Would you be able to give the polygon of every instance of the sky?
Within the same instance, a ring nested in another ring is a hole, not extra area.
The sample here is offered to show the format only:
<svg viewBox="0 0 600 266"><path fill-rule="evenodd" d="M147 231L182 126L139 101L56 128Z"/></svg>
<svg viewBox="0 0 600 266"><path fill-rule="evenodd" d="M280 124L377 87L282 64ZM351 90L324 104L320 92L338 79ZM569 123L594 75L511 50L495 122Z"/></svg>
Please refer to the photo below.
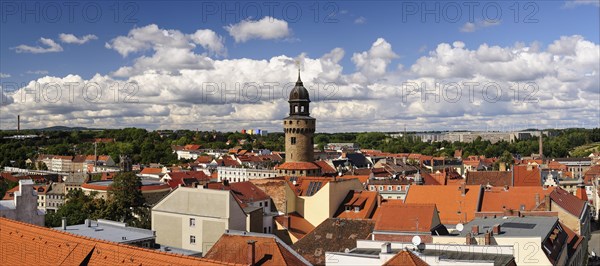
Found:
<svg viewBox="0 0 600 266"><path fill-rule="evenodd" d="M300 70L303 82L311 94L311 116L317 118L317 132L412 131L443 130L493 130L504 131L534 128L600 127L600 0L576 1L283 1L260 2L238 1L147 1L143 2L101 1L72 2L0 1L0 129L16 129L17 114L21 116L21 128L40 128L52 126L76 126L96 128L140 127L150 129L179 129L237 131L250 128L282 132L282 120L289 110L287 98Z"/></svg>

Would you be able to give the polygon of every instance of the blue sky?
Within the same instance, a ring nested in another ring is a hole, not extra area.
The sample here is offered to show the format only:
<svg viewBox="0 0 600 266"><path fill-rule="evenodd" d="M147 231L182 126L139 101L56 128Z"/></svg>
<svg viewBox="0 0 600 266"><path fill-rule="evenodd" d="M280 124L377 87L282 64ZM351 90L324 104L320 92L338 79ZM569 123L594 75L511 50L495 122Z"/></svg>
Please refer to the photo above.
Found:
<svg viewBox="0 0 600 266"><path fill-rule="evenodd" d="M217 55L199 45L192 50L195 54L207 56L216 61L243 59L268 60L278 56L296 57L304 53L307 58L318 59L339 46L346 54L336 64L343 68L341 74L349 76L361 71L352 55L366 52L380 37L392 46L394 56L389 56L385 64L387 79L406 74L409 78L418 78L419 74L395 72L401 64L406 71L422 57L427 57L442 43L462 42L465 50L476 50L483 44L502 47L538 46L543 50L563 36L580 36L586 41L597 45L600 41L599 5L597 1L481 1L473 6L473 20L469 18L469 3L440 1L415 2L371 1L317 2L313 1L275 2L272 10L263 2L236 2L151 1L120 3L117 8L116 2L81 2L73 8L73 15L69 16L69 7L61 4L31 1L19 2L3 1L1 7L0 71L3 84L14 82L21 84L47 76L62 78L68 75L78 75L85 81L97 74L124 81L132 76L111 76L118 68L134 65L139 58L152 56L155 51L151 48L139 49L125 56L114 48L107 48L118 36L127 36L131 30L154 24L162 30L175 30L184 34L192 34L200 29L211 30L218 36L226 54ZM248 21L257 21L269 15L286 23L286 33L277 37L251 37L239 42L225 27ZM40 42L40 38L52 39L60 48L57 52L33 53L17 49L20 45L48 48ZM59 34L71 34L78 38L87 35L96 36L82 44L60 40ZM259 126L276 128L263 120L256 118ZM466 112L457 112L457 118L472 117ZM432 14L423 15L424 9L434 9L439 8ZM161 127L150 123L135 125L152 128ZM95 10L100 10L102 14L94 22ZM31 120L33 127L39 124L39 120ZM373 81L361 85L368 86L378 83ZM296 8L303 13L296 17ZM461 15L456 14L456 7L460 8ZM33 10L33 14L28 14L24 9ZM54 15L58 7L61 16ZM96 119L89 123L101 123ZM110 120L103 123L109 127ZM3 117L7 122L11 117ZM73 112L65 108L64 112ZM496 10L502 13L499 17Z"/></svg>

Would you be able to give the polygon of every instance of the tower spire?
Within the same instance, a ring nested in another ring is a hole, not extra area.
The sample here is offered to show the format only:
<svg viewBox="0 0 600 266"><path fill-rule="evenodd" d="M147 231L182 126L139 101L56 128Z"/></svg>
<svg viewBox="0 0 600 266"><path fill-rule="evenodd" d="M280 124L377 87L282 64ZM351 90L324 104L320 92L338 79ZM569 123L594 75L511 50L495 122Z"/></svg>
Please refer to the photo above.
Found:
<svg viewBox="0 0 600 266"><path fill-rule="evenodd" d="M301 69L301 64L299 60L295 60L295 64L297 68L298 74L298 78L297 83L301 83L302 82L301 79L300 75Z"/></svg>

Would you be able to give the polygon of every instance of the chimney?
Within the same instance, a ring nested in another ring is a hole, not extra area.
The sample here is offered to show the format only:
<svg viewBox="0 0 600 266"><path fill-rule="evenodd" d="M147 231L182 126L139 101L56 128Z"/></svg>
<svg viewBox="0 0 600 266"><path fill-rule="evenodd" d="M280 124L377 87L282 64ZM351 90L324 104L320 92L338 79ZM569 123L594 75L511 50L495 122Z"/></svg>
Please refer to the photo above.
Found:
<svg viewBox="0 0 600 266"><path fill-rule="evenodd" d="M491 242L491 238L492 232L486 232L484 238L484 245L490 245Z"/></svg>
<svg viewBox="0 0 600 266"><path fill-rule="evenodd" d="M540 197L539 193L536 193L535 196L535 203L536 207L539 206L540 202Z"/></svg>
<svg viewBox="0 0 600 266"><path fill-rule="evenodd" d="M471 233L475 236L479 234L479 226L477 225L473 225L471 231Z"/></svg>
<svg viewBox="0 0 600 266"><path fill-rule="evenodd" d="M499 162L499 171L506 171L506 163L501 162L500 164Z"/></svg>
<svg viewBox="0 0 600 266"><path fill-rule="evenodd" d="M67 230L67 219L66 217L62 217L62 224L61 222L62 228L63 230Z"/></svg>
<svg viewBox="0 0 600 266"><path fill-rule="evenodd" d="M540 131L539 142L539 153L540 159L544 160L542 159L544 158L543 151L543 133L544 132Z"/></svg>
<svg viewBox="0 0 600 266"><path fill-rule="evenodd" d="M85 219L85 223L86 227L91 227L91 220L89 219Z"/></svg>
<svg viewBox="0 0 600 266"><path fill-rule="evenodd" d="M256 241L254 240L250 240L247 242L248 246L248 265L252 266L255 265L255 245Z"/></svg>
<svg viewBox="0 0 600 266"><path fill-rule="evenodd" d="M463 183L461 183L460 188L462 197L463 196L467 195L466 194L466 185L463 181Z"/></svg>
<svg viewBox="0 0 600 266"><path fill-rule="evenodd" d="M545 195L545 209L546 211L550 211L551 209L551 202L549 194Z"/></svg>
<svg viewBox="0 0 600 266"><path fill-rule="evenodd" d="M493 232L495 235L499 235L501 231L501 225L499 224L497 224L493 226Z"/></svg>
<svg viewBox="0 0 600 266"><path fill-rule="evenodd" d="M471 233L467 233L466 236L466 245L472 245L473 240L472 237Z"/></svg>
<svg viewBox="0 0 600 266"><path fill-rule="evenodd" d="M385 243L381 245L381 253L386 254L390 254L392 251L391 247L391 243L389 242L385 242Z"/></svg>
<svg viewBox="0 0 600 266"><path fill-rule="evenodd" d="M377 207L381 207L382 202L382 198L378 193L377 195Z"/></svg>

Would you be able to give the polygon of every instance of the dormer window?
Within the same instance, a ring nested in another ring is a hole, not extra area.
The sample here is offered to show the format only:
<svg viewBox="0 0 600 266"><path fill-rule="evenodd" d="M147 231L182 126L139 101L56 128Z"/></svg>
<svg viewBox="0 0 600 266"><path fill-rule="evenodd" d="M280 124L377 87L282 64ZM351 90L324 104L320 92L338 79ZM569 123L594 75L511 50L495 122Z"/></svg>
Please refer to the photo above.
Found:
<svg viewBox="0 0 600 266"><path fill-rule="evenodd" d="M360 207L359 206L355 206L354 208L354 212L359 212L360 211Z"/></svg>

